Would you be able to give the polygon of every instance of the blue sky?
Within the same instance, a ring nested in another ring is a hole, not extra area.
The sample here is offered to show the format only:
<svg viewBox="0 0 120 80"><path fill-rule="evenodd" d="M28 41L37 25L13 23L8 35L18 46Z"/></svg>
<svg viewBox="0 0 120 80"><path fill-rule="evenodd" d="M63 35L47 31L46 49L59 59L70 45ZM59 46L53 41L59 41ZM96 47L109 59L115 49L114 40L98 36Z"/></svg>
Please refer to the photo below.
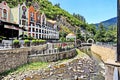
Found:
<svg viewBox="0 0 120 80"><path fill-rule="evenodd" d="M117 16L117 0L48 0L54 4L59 3L60 3L60 7L64 9L72 14L74 13L78 13L85 17L87 22L90 23L98 23L102 21L105 21L106 20L114 17Z"/></svg>

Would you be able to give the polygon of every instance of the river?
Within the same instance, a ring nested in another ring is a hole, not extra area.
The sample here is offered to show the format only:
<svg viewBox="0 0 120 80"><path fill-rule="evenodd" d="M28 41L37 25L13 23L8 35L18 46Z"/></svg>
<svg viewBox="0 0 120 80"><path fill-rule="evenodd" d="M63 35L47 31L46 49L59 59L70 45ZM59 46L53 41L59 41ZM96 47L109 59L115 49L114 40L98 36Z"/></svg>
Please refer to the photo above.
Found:
<svg viewBox="0 0 120 80"><path fill-rule="evenodd" d="M104 64L100 58L99 56L92 52L91 53L90 47L86 47L88 46L84 47L81 47L80 50L81 51L88 55L90 57L88 58L81 58L75 59L72 61L66 64L62 64L57 66L53 66L49 68L51 69L47 71L44 71L42 75L35 74L37 75L34 75L32 79L29 77L28 77L24 80L33 80L31 79L39 80L40 78L40 76L42 76L41 80L42 79L47 80L105 80L105 69ZM44 75L44 79L43 76L43 74Z"/></svg>
<svg viewBox="0 0 120 80"><path fill-rule="evenodd" d="M11 76L8 76L8 78L2 80L7 80L11 79L16 80L105 80L104 74L105 76L105 69L104 64L98 55L95 54L90 51L90 47L85 46L87 47L82 47L81 46L80 51L82 51L81 55L82 54L86 55L84 57L79 54L74 58L70 59L68 59L68 63L66 60L65 63L54 65L49 66L47 67L49 68L35 71L33 71L23 74L19 74L21 75L16 76L16 74Z"/></svg>
<svg viewBox="0 0 120 80"><path fill-rule="evenodd" d="M96 75L92 80L105 80L105 66L99 55L96 54L92 52L91 53L90 46L84 46L86 47L81 47L80 50L85 53L93 60L94 60L96 65L97 65L96 70L97 70L96 73L97 77Z"/></svg>

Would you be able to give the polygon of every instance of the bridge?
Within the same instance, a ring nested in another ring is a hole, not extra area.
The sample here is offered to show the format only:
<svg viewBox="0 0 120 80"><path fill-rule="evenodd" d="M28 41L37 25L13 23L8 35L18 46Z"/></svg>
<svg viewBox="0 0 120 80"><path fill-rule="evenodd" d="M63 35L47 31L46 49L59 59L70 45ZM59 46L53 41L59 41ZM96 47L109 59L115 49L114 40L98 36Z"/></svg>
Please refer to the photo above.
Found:
<svg viewBox="0 0 120 80"><path fill-rule="evenodd" d="M93 43L81 43L81 46L92 46Z"/></svg>

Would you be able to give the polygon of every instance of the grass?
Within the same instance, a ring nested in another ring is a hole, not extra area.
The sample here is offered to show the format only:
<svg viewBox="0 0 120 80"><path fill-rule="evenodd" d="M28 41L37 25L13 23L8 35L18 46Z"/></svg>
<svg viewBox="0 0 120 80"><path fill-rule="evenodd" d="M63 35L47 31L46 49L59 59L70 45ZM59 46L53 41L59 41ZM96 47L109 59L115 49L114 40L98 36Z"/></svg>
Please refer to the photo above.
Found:
<svg viewBox="0 0 120 80"><path fill-rule="evenodd" d="M16 74L27 71L32 70L36 70L40 69L45 68L47 67L49 63L45 62L33 62L35 63L31 63L25 64L15 69L11 69L0 74L0 76L4 76L8 75L12 73L16 73Z"/></svg>
<svg viewBox="0 0 120 80"><path fill-rule="evenodd" d="M76 49L77 53L78 53L78 57L88 57L88 55L82 52L78 49Z"/></svg>

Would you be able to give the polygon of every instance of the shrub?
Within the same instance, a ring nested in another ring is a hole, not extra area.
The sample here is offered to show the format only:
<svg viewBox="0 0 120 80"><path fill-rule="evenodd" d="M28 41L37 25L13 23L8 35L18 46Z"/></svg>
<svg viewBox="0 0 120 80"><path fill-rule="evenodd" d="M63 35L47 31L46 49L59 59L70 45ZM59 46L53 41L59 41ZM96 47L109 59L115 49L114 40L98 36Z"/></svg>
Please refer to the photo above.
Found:
<svg viewBox="0 0 120 80"><path fill-rule="evenodd" d="M40 40L39 42L42 44L46 43L46 40Z"/></svg>
<svg viewBox="0 0 120 80"><path fill-rule="evenodd" d="M31 46L30 45L30 40L26 40L28 39L24 40L24 45L27 47Z"/></svg>
<svg viewBox="0 0 120 80"><path fill-rule="evenodd" d="M72 38L71 38L66 41L68 42L72 42L76 41Z"/></svg>
<svg viewBox="0 0 120 80"><path fill-rule="evenodd" d="M19 40L14 40L13 43L13 47L18 48L20 47Z"/></svg>
<svg viewBox="0 0 120 80"><path fill-rule="evenodd" d="M0 36L1 39L6 39L6 37L2 36Z"/></svg>
<svg viewBox="0 0 120 80"><path fill-rule="evenodd" d="M32 45L36 46L34 45L36 45L36 40L32 40Z"/></svg>
<svg viewBox="0 0 120 80"><path fill-rule="evenodd" d="M32 40L32 43L36 43L36 40Z"/></svg>
<svg viewBox="0 0 120 80"><path fill-rule="evenodd" d="M39 45L40 44L40 40L37 39L36 41L36 45Z"/></svg>
<svg viewBox="0 0 120 80"><path fill-rule="evenodd" d="M0 42L2 39L3 38L0 38Z"/></svg>
<svg viewBox="0 0 120 80"><path fill-rule="evenodd" d="M19 44L19 40L15 40L14 39L13 44Z"/></svg>
<svg viewBox="0 0 120 80"><path fill-rule="evenodd" d="M26 44L29 44L31 42L28 40L24 40L25 45Z"/></svg>

